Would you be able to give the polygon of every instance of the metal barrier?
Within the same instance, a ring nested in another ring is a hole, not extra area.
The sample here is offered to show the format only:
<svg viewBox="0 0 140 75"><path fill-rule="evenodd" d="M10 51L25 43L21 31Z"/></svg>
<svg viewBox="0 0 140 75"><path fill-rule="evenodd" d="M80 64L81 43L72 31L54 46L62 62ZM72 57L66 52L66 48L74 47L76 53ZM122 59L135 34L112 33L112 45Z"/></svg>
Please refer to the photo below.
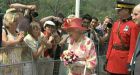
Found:
<svg viewBox="0 0 140 75"><path fill-rule="evenodd" d="M64 68L63 62L59 61L61 60L56 60L44 58L45 59L41 59L37 61L35 61L36 64L36 68L38 69L36 69L38 73L36 74L41 75L67 75L67 70L65 66Z"/></svg>
<svg viewBox="0 0 140 75"><path fill-rule="evenodd" d="M24 64L28 63L32 63L33 59L32 60L32 55L28 47L4 47L6 48L3 47L1 48L0 49L0 75L23 75L24 73L23 74Z"/></svg>
<svg viewBox="0 0 140 75"><path fill-rule="evenodd" d="M63 63L59 60L54 60L50 58L51 59L46 58L42 58L37 60L33 60L32 53L30 49L31 48L23 47L7 47L5 48L0 48L0 75L66 75L66 69L63 65Z"/></svg>
<svg viewBox="0 0 140 75"><path fill-rule="evenodd" d="M0 75L67 75L67 70L65 66L64 68L63 62L62 62L59 60L54 60L50 58L42 58L35 61L34 59L33 61L32 53L30 49L31 48L23 47L9 47L5 48L0 48ZM106 75L106 74L103 70L103 65L105 60L105 56L104 55L100 56L99 54L98 58L98 62L99 62L101 63L97 64L101 66L97 66L97 72L98 70L97 75Z"/></svg>
<svg viewBox="0 0 140 75"><path fill-rule="evenodd" d="M108 45L108 42L105 42L104 45L100 45L99 41L98 43L95 44L96 46L97 59L98 63L96 69L96 74L99 75L107 75L107 72L104 71L104 66L106 59L106 53Z"/></svg>

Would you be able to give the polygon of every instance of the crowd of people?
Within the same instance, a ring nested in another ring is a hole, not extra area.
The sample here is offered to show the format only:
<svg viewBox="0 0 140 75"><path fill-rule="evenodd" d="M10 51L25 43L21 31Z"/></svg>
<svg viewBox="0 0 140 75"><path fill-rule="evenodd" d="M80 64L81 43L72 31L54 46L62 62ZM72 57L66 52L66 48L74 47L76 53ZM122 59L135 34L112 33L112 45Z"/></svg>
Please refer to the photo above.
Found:
<svg viewBox="0 0 140 75"><path fill-rule="evenodd" d="M69 58L66 57L60 60L64 61L65 58L68 64L64 63L67 67L69 70L68 75L91 75L95 73L96 73L96 69L98 62L98 56L106 55L106 62L103 69L111 75L131 75L133 74L131 68L131 62L136 60L137 59L133 60L134 56L138 57L139 51L137 55L135 54L136 44L137 38L140 31L140 5L138 5L134 8L135 4L129 3L122 1L117 1L116 8L119 17L117 21L114 22L112 18L108 16L105 17L103 22L100 21L97 17L93 16L93 17L88 14L83 15L81 18L78 18L74 15L73 14L66 17L61 13L56 16L48 16L41 19L39 20L35 18L39 15L37 11L37 6L35 5L26 5L18 3L11 4L9 8L6 12L1 19L2 33L2 39L1 37L2 42L1 46L4 47L9 47L9 48L13 47L24 46L29 48L32 53L33 58L34 60L38 60L42 58L45 58L55 60L59 60L62 54L65 55L66 53L68 57L71 52L78 58L69 57ZM17 57L18 58L14 58L12 57L11 56L12 62L8 62L8 58L4 57L5 61L1 62L4 64L10 64L17 63L21 61L21 54L24 49L19 50L19 47L18 50L14 50L10 51L10 55ZM138 75L138 71L134 71L134 75ZM19 72L15 72L14 75L21 75L17 73ZM3 75L7 75L6 73ZM16 53L17 55L14 54Z"/></svg>

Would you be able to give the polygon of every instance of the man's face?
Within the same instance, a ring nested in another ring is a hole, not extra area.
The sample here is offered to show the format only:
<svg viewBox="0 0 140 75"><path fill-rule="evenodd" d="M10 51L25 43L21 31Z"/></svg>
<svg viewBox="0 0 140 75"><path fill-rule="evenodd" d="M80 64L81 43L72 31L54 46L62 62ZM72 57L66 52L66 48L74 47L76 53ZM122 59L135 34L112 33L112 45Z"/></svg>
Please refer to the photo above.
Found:
<svg viewBox="0 0 140 75"><path fill-rule="evenodd" d="M127 9L117 9L117 12L120 19L123 19L125 16L126 18L126 16L129 12L129 10Z"/></svg>
<svg viewBox="0 0 140 75"><path fill-rule="evenodd" d="M83 22L82 26L88 28L90 24L90 21L86 19L84 19Z"/></svg>
<svg viewBox="0 0 140 75"><path fill-rule="evenodd" d="M140 7L138 8L134 8L132 15L132 17L134 21L136 24L140 25Z"/></svg>
<svg viewBox="0 0 140 75"><path fill-rule="evenodd" d="M97 21L94 19L93 18L90 25L92 29L93 28L94 28L98 26L98 21Z"/></svg>

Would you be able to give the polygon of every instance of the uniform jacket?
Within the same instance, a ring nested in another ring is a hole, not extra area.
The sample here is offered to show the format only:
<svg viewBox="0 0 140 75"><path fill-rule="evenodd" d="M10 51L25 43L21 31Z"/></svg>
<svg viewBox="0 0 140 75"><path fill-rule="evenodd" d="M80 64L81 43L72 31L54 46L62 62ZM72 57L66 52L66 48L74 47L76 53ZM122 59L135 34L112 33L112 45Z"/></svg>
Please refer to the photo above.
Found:
<svg viewBox="0 0 140 75"><path fill-rule="evenodd" d="M107 66L107 71L111 72L112 73L123 74L127 74L128 72L128 65L130 62L134 52L135 48L135 46L138 34L137 27L137 26L134 22L130 20L125 22L122 22L121 20L117 20L114 24L112 30L109 43L108 48L107 54L106 57L108 61ZM120 21L120 27L119 26L120 30L119 28L120 32L119 33L122 39L123 43L124 44L128 46L129 46L129 50L117 50L111 47L113 47L113 44L122 45L122 43L117 33L118 31L118 26Z"/></svg>

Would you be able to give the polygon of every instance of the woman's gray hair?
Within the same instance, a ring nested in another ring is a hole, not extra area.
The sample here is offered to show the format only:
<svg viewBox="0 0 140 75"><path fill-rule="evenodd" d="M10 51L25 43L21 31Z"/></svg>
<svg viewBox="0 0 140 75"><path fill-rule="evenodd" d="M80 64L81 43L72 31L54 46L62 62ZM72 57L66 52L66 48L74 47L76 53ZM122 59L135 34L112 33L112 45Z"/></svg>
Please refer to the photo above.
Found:
<svg viewBox="0 0 140 75"><path fill-rule="evenodd" d="M33 30L37 28L41 29L40 28L40 23L39 23L35 21L34 21L30 23L28 33L32 35L33 35Z"/></svg>

